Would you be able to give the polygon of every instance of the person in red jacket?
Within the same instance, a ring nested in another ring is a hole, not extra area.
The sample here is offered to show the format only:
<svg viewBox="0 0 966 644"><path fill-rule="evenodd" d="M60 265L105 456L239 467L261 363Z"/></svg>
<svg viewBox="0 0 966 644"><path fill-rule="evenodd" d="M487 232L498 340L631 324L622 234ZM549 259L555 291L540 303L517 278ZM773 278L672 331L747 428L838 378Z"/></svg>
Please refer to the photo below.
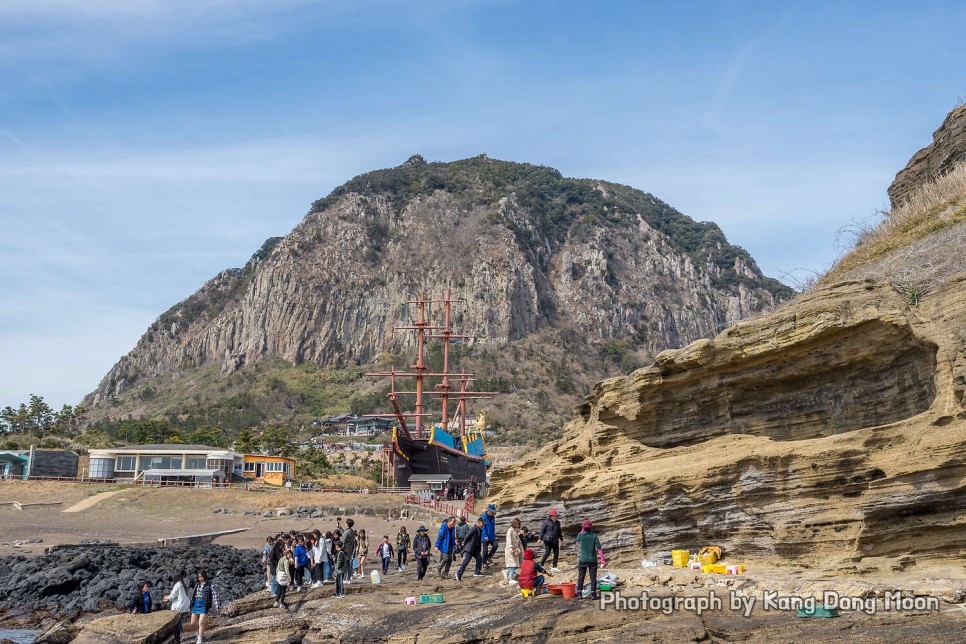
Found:
<svg viewBox="0 0 966 644"><path fill-rule="evenodd" d="M527 549L524 553L524 559L519 570L518 579L520 589L537 591L543 586L545 579L544 575L538 574L542 572L552 577L552 573L545 570L542 565L538 563L534 560L535 554L532 549Z"/></svg>

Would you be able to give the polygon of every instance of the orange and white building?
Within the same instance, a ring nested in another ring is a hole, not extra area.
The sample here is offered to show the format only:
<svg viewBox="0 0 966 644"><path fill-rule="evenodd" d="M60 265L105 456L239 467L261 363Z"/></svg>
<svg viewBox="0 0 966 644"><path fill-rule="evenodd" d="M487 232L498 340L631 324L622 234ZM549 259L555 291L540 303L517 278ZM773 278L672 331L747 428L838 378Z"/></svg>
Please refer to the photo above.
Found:
<svg viewBox="0 0 966 644"><path fill-rule="evenodd" d="M287 481L293 478L296 460L292 458L259 454L243 454L243 469L242 473L245 478L274 485L282 486Z"/></svg>

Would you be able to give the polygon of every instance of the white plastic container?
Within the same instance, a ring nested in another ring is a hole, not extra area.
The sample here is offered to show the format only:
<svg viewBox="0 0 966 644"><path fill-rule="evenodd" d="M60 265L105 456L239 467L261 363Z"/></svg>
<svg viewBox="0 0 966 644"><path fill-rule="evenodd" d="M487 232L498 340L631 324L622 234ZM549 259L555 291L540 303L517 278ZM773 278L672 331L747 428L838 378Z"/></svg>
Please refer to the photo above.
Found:
<svg viewBox="0 0 966 644"><path fill-rule="evenodd" d="M371 580L372 584L381 584L381 580L379 572L376 570L372 570L370 573Z"/></svg>

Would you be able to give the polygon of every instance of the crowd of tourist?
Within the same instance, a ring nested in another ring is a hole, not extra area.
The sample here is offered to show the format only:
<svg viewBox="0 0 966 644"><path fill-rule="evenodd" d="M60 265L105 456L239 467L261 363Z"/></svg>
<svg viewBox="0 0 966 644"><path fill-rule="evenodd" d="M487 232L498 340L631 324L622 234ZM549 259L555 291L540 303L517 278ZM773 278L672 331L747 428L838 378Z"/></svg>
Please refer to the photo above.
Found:
<svg viewBox="0 0 966 644"><path fill-rule="evenodd" d="M346 585L365 577L369 553L369 538L364 529L356 530L354 520L338 518L335 530L279 533L266 537L261 561L264 568L266 589L274 599L274 607L288 609L289 594L329 584L335 585L334 597L344 597ZM436 573L440 579L450 578L453 562L459 560L454 579L461 582L472 561L474 577L484 577L484 570L495 565L494 559L499 547L496 531L496 507L490 503L484 513L473 522L451 516L440 524L433 542L426 526L421 524L412 538L404 525L393 538L383 534L374 550L383 575L387 575L394 564L396 572L407 571L411 552L416 564L416 580L423 580L429 571L431 559L436 556ZM557 511L552 509L535 540L545 550L539 563L530 544L535 539L517 517L512 520L505 534L503 579L527 591L540 592L547 578L557 572L559 550L564 541ZM199 571L190 591L181 574L172 575L172 591L163 598L180 616L176 641L180 644L185 614L191 614L191 624L198 627L197 643L202 643L207 615L219 607L218 596L205 571ZM577 537L578 555L577 596L581 598L585 577L589 577L591 599L597 599L597 564L605 565L599 539L590 522L585 520ZM131 613L150 613L152 608L149 584L141 583L130 603ZM381 577L374 568L371 574L374 582ZM552 557L552 567L548 570L543 565Z"/></svg>

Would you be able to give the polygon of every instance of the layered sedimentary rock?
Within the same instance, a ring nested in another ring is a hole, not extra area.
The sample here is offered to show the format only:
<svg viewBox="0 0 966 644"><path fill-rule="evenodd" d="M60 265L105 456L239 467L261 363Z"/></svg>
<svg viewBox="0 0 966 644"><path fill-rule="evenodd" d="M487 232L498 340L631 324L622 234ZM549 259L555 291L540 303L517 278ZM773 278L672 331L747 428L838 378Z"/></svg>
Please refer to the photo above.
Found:
<svg viewBox="0 0 966 644"><path fill-rule="evenodd" d="M966 274L961 274L913 306L886 283L869 280L846 281L804 295L778 313L739 324L714 338L660 354L652 367L599 383L565 430L564 438L494 477L495 500L505 514L522 513L531 524L549 507L561 508L571 520L571 532L580 518L591 518L623 555L719 543L739 557L779 557L787 561L844 563L868 557L960 558L966 549Z"/></svg>
<svg viewBox="0 0 966 644"><path fill-rule="evenodd" d="M892 206L896 207L917 187L949 171L958 163L966 160L966 105L961 105L949 113L941 126L934 134L932 143L915 153L906 166L896 176L888 191Z"/></svg>

